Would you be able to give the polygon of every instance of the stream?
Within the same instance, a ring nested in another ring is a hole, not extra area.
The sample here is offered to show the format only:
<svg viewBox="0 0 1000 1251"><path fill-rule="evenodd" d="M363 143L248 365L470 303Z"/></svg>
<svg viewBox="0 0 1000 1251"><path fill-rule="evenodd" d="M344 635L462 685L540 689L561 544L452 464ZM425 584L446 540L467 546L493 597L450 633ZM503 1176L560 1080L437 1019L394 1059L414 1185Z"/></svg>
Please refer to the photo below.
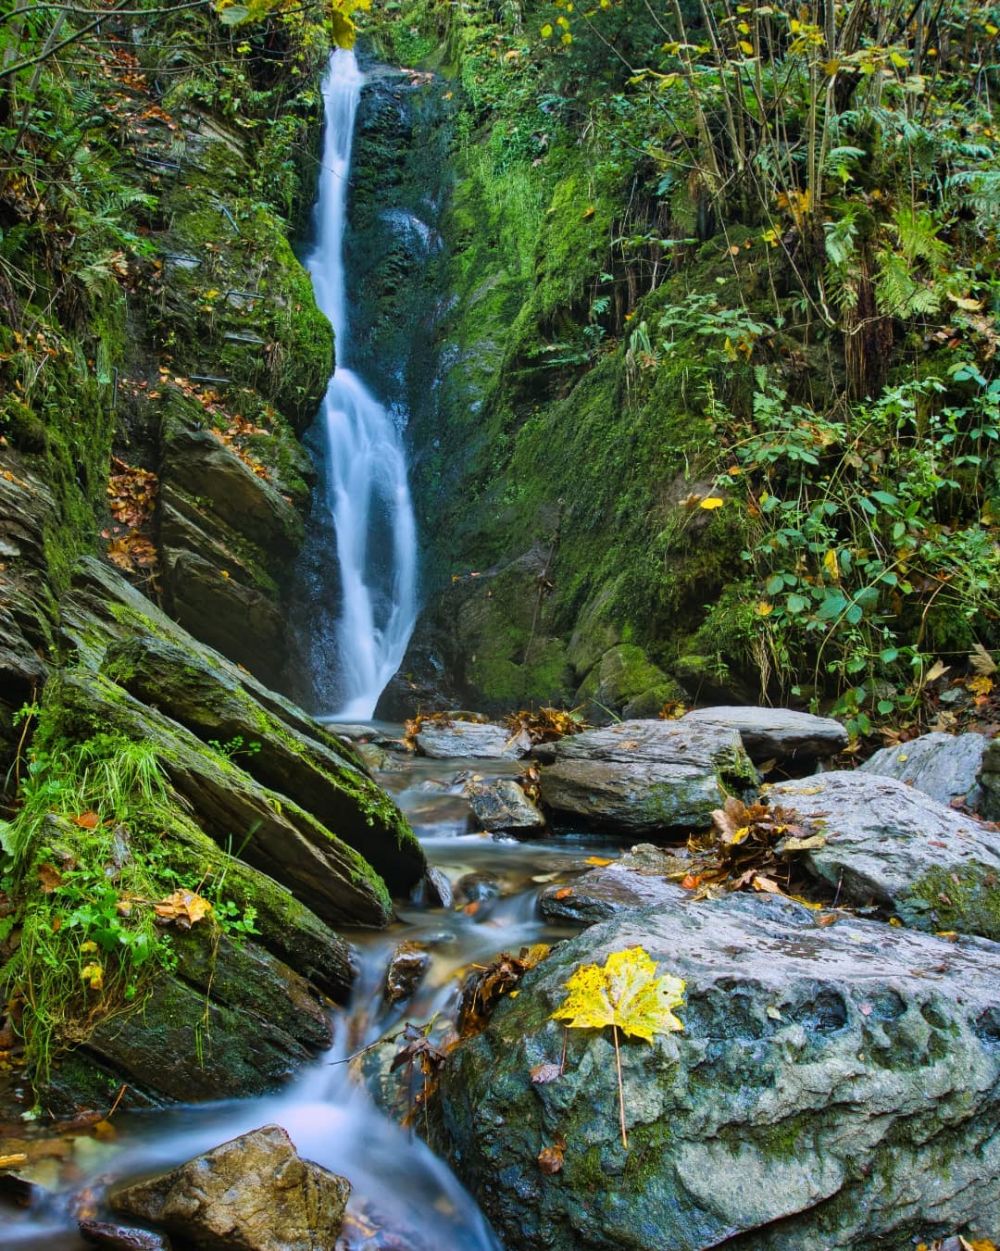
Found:
<svg viewBox="0 0 1000 1251"><path fill-rule="evenodd" d="M76 1224L82 1210L102 1212L101 1196L108 1185L171 1167L254 1128L275 1122L286 1129L303 1156L349 1178L353 1191L338 1251L487 1251L500 1246L478 1208L447 1167L419 1139L377 1108L350 1059L382 1037L437 1016L455 1018L467 967L533 942L565 936L542 921L538 908L540 885L585 868L583 858L598 845L567 839L530 843L492 838L475 830L462 787L472 774L487 778L518 772L514 762L434 761L390 751L388 768L376 777L407 814L431 862L454 884L472 880L480 889L450 909L402 905L389 931L346 934L358 949L359 972L350 1006L334 1013L334 1046L285 1089L267 1097L113 1115L113 1129L36 1129L48 1148L33 1165L34 1195L27 1210L0 1204L0 1247L68 1251L83 1247ZM402 436L406 415L387 411L346 363L349 345L343 250L353 129L364 77L352 52L338 50L323 85L326 125L315 219L315 244L306 261L319 304L335 328L338 362L317 421L324 443L325 500L333 524L340 584L334 683L340 703L329 721L356 721L372 717L379 695L402 661L416 618L416 537ZM409 939L431 952L430 967L410 1001L388 1007L384 995L386 970L395 947ZM381 735L398 736L398 727L372 726Z"/></svg>
<svg viewBox="0 0 1000 1251"><path fill-rule="evenodd" d="M477 833L462 789L471 775L487 778L516 774L518 765L508 761L431 760L393 753L390 768L376 776L409 817L431 863L456 883L472 874L499 887L499 896L484 899L474 910L402 905L390 930L346 933L359 952L360 972L350 1006L334 1012L335 1044L286 1089L267 1097L114 1115L113 1137L80 1131L57 1140L60 1153L35 1165L41 1197L26 1211L0 1205L0 1246L25 1251L81 1251L85 1245L74 1231L80 1193L176 1165L237 1135L272 1122L286 1128L301 1154L349 1178L353 1189L339 1251L484 1251L501 1247L478 1208L447 1167L419 1139L380 1111L346 1059L386 1034L399 1032L407 1020L423 1024L435 1014L455 1014L466 966L534 942L565 937L567 932L545 924L537 908L541 885L585 869L584 857L606 848L598 841L568 836L528 843ZM383 999L385 972L394 948L407 939L428 947L431 966L413 998L390 1008Z"/></svg>

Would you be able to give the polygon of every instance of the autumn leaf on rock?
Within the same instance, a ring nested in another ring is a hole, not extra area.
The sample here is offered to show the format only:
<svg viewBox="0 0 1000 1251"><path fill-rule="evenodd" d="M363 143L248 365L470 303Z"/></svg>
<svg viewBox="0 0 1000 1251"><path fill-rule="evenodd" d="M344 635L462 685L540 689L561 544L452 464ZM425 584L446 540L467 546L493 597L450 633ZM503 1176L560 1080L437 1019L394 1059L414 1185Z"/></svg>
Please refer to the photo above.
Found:
<svg viewBox="0 0 1000 1251"><path fill-rule="evenodd" d="M182 889L175 892L170 896L154 905L154 910L158 918L166 922L176 922L179 928L187 929L210 914L212 910L212 903L191 891Z"/></svg>
<svg viewBox="0 0 1000 1251"><path fill-rule="evenodd" d="M653 1035L683 1030L683 1025L672 1010L684 1003L685 981L669 974L656 977L656 964L641 945L609 955L603 967L593 964L581 966L566 982L567 997L552 1015L552 1019L564 1021L568 1028L603 1028L610 1025L613 1033L618 1091L620 1128L623 1147L628 1148L624 1096L618 1031L652 1042Z"/></svg>
<svg viewBox="0 0 1000 1251"><path fill-rule="evenodd" d="M610 955L603 967L593 964L581 966L565 984L568 994L564 1002L552 1015L553 1019L564 1021L569 1028L602 1028L610 1025L622 1029L626 1034L652 1041L654 1035L682 1030L683 1024L672 1011L684 1003L685 981L669 974L656 977L656 964L640 945Z"/></svg>

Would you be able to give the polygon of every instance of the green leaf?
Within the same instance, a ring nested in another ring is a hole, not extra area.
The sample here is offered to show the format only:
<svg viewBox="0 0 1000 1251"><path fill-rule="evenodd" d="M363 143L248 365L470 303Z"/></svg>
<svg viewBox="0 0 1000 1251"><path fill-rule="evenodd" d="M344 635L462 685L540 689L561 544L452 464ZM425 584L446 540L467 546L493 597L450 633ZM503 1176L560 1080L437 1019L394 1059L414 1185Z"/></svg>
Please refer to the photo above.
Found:
<svg viewBox="0 0 1000 1251"><path fill-rule="evenodd" d="M221 11L218 16L221 23L228 26L233 26L241 23L249 18L249 9L243 5L239 4L232 4Z"/></svg>
<svg viewBox="0 0 1000 1251"><path fill-rule="evenodd" d="M777 595L784 589L784 577L780 574L774 574L766 581L765 588L768 595Z"/></svg>
<svg viewBox="0 0 1000 1251"><path fill-rule="evenodd" d="M841 593L835 593L825 597L819 607L817 615L820 620L827 621L839 617L848 605L846 597Z"/></svg>
<svg viewBox="0 0 1000 1251"><path fill-rule="evenodd" d="M788 596L786 602L787 610L792 614L800 614L808 608L809 604L807 599L801 595L792 593Z"/></svg>

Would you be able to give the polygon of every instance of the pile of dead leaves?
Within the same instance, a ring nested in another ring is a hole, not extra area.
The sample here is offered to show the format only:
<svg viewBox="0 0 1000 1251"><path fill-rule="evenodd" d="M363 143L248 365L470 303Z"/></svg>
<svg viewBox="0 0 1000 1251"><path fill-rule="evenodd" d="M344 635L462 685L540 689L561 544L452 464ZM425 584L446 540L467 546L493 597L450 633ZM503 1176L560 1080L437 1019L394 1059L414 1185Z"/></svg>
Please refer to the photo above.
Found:
<svg viewBox="0 0 1000 1251"><path fill-rule="evenodd" d="M507 716L503 721L512 738L525 734L532 744L554 741L568 735L576 734L590 728L579 710L562 710L547 706L534 710L522 710Z"/></svg>
<svg viewBox="0 0 1000 1251"><path fill-rule="evenodd" d="M131 465L114 456L107 486L108 505L113 519L111 527L102 532L102 537L108 540L107 554L109 559L125 572L130 574L154 572L157 564L157 549L146 531L151 523L159 487L157 475L151 471Z"/></svg>
<svg viewBox="0 0 1000 1251"><path fill-rule="evenodd" d="M521 978L550 954L551 946L541 943L522 948L516 956L507 952L501 953L486 966L474 965L463 987L458 1020L459 1035L464 1038L480 1033L487 1025L494 1009L501 998L514 992Z"/></svg>
<svg viewBox="0 0 1000 1251"><path fill-rule="evenodd" d="M713 830L707 837L692 839L689 844L691 863L681 882L683 888L696 892L695 898L706 898L734 890L748 890L776 894L787 894L803 902L802 892L815 888L815 882L798 868L795 861L796 853L821 848L826 840L821 834L806 835L793 810L771 806L760 800L748 804L730 795L722 808L712 812Z"/></svg>
<svg viewBox="0 0 1000 1251"><path fill-rule="evenodd" d="M420 713L405 722L403 742L407 750L415 751L417 747L417 737L425 726L448 727L457 722L486 723L488 719L484 715L465 711L439 711L432 713Z"/></svg>

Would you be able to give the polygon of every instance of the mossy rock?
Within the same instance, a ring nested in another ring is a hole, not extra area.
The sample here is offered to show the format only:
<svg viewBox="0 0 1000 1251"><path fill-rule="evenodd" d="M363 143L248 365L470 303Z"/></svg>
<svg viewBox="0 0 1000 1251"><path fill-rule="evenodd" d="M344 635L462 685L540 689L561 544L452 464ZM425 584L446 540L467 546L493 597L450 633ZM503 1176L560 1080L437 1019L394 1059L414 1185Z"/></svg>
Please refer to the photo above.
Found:
<svg viewBox="0 0 1000 1251"><path fill-rule="evenodd" d="M608 720L610 715L622 714L627 720L655 717L668 701L683 701L685 693L677 683L651 662L643 649L633 644L620 644L605 652L584 680L576 694L575 703L582 706L588 720L599 722Z"/></svg>

